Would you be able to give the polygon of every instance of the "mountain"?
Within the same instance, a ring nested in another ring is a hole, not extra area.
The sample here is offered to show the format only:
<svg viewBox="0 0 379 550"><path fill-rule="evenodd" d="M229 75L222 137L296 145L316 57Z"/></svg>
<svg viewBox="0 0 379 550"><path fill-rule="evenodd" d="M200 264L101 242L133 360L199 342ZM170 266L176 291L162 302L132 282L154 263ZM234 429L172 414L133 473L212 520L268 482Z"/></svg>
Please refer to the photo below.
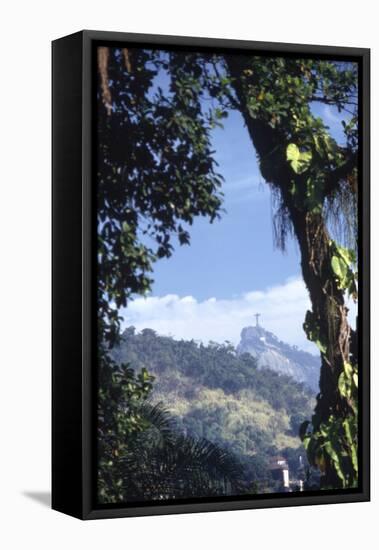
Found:
<svg viewBox="0 0 379 550"><path fill-rule="evenodd" d="M119 345L111 351L112 359L118 363L127 363L138 372L144 367L155 377L151 398L153 403L161 402L175 419L179 431L197 438L204 438L233 452L243 464L252 482L258 482L262 490L272 490L272 480L270 481L270 460L279 454L287 459L294 476L299 464L299 456L306 462L305 453L298 435L300 423L311 417L314 406L314 393L291 377L268 369L262 369L257 366L257 359L248 353L239 354L232 345L212 343L207 345L191 340L175 340L171 337L159 335L149 328L138 332L130 326L122 334Z"/></svg>
<svg viewBox="0 0 379 550"><path fill-rule="evenodd" d="M294 380L307 386L316 394L319 390L320 358L281 341L272 333L266 330L260 325L244 327L241 333L241 339L236 349L239 355L249 354L256 359L258 368L266 368L281 374L292 377Z"/></svg>

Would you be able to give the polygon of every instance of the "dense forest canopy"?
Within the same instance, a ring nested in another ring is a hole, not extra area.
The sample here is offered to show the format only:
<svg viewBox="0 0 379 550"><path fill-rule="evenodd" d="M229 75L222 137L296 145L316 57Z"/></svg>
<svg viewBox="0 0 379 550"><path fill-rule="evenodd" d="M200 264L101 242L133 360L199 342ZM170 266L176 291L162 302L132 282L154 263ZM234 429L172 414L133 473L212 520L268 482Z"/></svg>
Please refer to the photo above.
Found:
<svg viewBox="0 0 379 550"><path fill-rule="evenodd" d="M297 474L300 456L305 461L305 452L298 437L299 426L311 413L314 406L314 396L311 391L291 378L266 369L258 369L255 358L248 354L238 355L232 345L211 343L207 345L193 341L178 341L166 336L160 336L150 329L145 329L138 334L132 326L122 333L119 344L111 351L112 358L118 365L127 362L137 373L148 368L154 379L150 400L154 403L165 403L180 432L196 438L204 438L232 452L244 466L245 477L248 487L254 482L261 491L275 488L268 469L270 457L280 454L290 459L291 472Z"/></svg>
<svg viewBox="0 0 379 550"><path fill-rule="evenodd" d="M137 371L148 369L156 375L167 375L167 383L175 385L176 381L172 371L193 379L192 388L198 385L205 386L211 389L220 388L227 394L239 392L246 389L254 391L257 397L268 402L274 409L279 410L285 408L292 414L304 410L313 393L301 384L295 382L291 377L280 375L274 371L258 369L256 363L256 359L249 354L237 355L234 346L228 343L220 344L213 342L206 345L199 342L182 340L178 341L168 336L161 336L151 329L145 329L137 334L134 327L130 327L122 333L118 346L112 350L111 355L116 362L123 362L127 356L127 362Z"/></svg>
<svg viewBox="0 0 379 550"><path fill-rule="evenodd" d="M286 57L267 57L249 54L223 54L99 47L98 52L98 262L98 303L100 340L105 343L100 353L101 391L99 431L116 433L123 423L118 438L100 452L100 480L110 476L118 446L123 445L124 456L129 450L118 440L145 427L142 416L136 413L130 426L131 403L145 399L151 379L146 371L137 375L127 371L129 394L124 419L110 413L105 426L102 406L121 380L115 380L107 348L113 346L119 338L120 320L118 310L137 294L144 294L151 289L154 262L172 254L174 237L183 245L191 243L189 228L196 216L206 217L211 222L222 213L222 176L218 174L211 147L211 132L233 108L240 112L247 127L263 178L271 188L277 207L274 217L277 244L284 249L287 235L292 234L299 244L302 273L313 306L305 315L304 328L308 338L318 345L321 358L320 390L311 423L303 423L301 434L311 464L320 470L322 488L355 487L358 481L357 442L357 396L358 374L356 333L348 324L346 297L357 299L356 251L358 170L358 65L352 62ZM313 114L312 106L316 101L349 113L349 121L344 123L345 144L337 144L322 120Z"/></svg>

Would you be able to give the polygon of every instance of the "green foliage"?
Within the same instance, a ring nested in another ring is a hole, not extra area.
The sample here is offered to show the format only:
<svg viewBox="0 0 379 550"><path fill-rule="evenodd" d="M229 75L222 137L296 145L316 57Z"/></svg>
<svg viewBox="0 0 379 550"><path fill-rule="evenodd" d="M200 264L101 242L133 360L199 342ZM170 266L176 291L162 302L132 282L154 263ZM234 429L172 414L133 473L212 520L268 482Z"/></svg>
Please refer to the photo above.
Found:
<svg viewBox="0 0 379 550"><path fill-rule="evenodd" d="M116 341L120 322L118 311L136 294L145 294L151 289L153 264L157 259L171 256L174 249L173 239L177 238L181 246L189 243L188 228L197 216L203 216L213 222L219 214L222 198L220 191L222 179L215 171L216 163L212 157L210 130L220 117L220 112L202 113L201 99L204 92L186 67L190 62L184 54L169 57L150 50L130 49L131 71L123 69L122 53L118 48L111 48L108 71L111 79L112 111L109 115L101 99L101 81L99 77L98 107L97 193L98 235L98 298L99 332L111 345ZM154 90L154 79L161 70L169 70L171 77L169 88L165 93L161 88Z"/></svg>
<svg viewBox="0 0 379 550"><path fill-rule="evenodd" d="M289 161L292 168L296 174L301 174L308 170L311 163L312 157L312 151L307 151L301 152L296 144L292 143L287 146L286 154L288 162Z"/></svg>
<svg viewBox="0 0 379 550"><path fill-rule="evenodd" d="M152 329L145 329L137 335L133 327L129 327L122 335L118 346L111 352L114 360L118 362L128 362L135 369L148 368L157 378L154 385L155 389L159 381L163 376L166 384L172 383L172 388L167 387L167 391L179 384L181 378L192 379L192 384L187 380L188 385L203 386L210 389L220 389L227 394L233 394L246 390L252 390L262 400L267 401L274 410L286 409L289 414L304 410L312 395L302 384L297 383L291 378L277 373L268 369L258 369L255 358L248 354L238 355L230 343L220 344L212 342L207 345L197 343L193 340L189 341L182 340L178 341L168 337L157 335Z"/></svg>
<svg viewBox="0 0 379 550"><path fill-rule="evenodd" d="M327 419L323 418L316 412L312 417L312 424L307 420L301 425L299 434L306 450L310 464L320 470L323 475L328 470L334 472L339 480L339 485L343 488L353 488L358 486L358 370L357 365L344 362L343 369L338 379L337 391L339 396L348 407L340 405L340 411L338 415L333 412L329 413ZM333 486L327 486L323 488L336 488Z"/></svg>
<svg viewBox="0 0 379 550"><path fill-rule="evenodd" d="M339 377L338 382L338 386L339 392L348 402L355 416L358 414L357 402L358 398L358 369L356 365L353 365L347 362L344 363L344 368Z"/></svg>
<svg viewBox="0 0 379 550"><path fill-rule="evenodd" d="M299 434L307 452L309 463L316 468L324 475L328 472L329 478L334 473L338 481L323 488L334 488L338 486L345 488L357 487L358 481L358 372L357 365L344 361L343 370L339 376L336 391L340 408L337 414L330 406L328 416L322 418L317 411L312 417L312 423L304 421L300 428ZM327 353L327 346L320 342L319 329L314 315L308 311L304 325L308 338L316 343L323 354ZM355 260L354 252L339 247L333 243L335 253L340 255L332 257L343 261L346 266ZM341 280L345 280L347 276L347 269L341 273L332 264L334 272Z"/></svg>
<svg viewBox="0 0 379 550"><path fill-rule="evenodd" d="M356 254L354 250L337 245L334 241L331 241L330 245L332 249L332 253L331 266L338 283L338 287L342 290L347 290L348 295L352 297L354 301L357 301L358 294L356 281L357 279L357 269L356 271L357 263Z"/></svg>
<svg viewBox="0 0 379 550"><path fill-rule="evenodd" d="M154 263L159 258L169 257L174 250L173 239L176 235L180 245L189 244L188 228L197 216L206 216L211 222L216 219L221 206L222 196L219 190L222 179L215 171L215 162L212 158L209 131L220 118L220 112L203 115L200 100L202 93L188 71L182 69L186 56L171 60L152 51L136 49L130 50L129 67L123 68L123 53L115 47L110 52L107 70L112 104L105 107L102 100L101 78L99 77L97 123L98 134L97 149L97 284L98 340L102 344L99 356L98 435L99 471L98 476L98 494L103 502L115 502L123 495L125 470L115 468L115 461L125 454L130 437L147 428L140 410L151 389L152 378L145 369L136 375L128 365L115 366L104 344L112 348L119 336L120 319L119 311L135 294L144 295L149 291L153 280L151 276ZM168 94L160 88L153 92L155 77L162 68L169 68L173 77Z"/></svg>
<svg viewBox="0 0 379 550"><path fill-rule="evenodd" d="M235 56L130 49L131 67L122 69L122 51L114 47L111 52L108 70L112 103L110 116L100 100L101 92L99 87L97 194L98 228L98 292L99 340L113 346L119 337L120 318L118 312L136 294L146 294L151 288L154 261L173 254L175 237L181 245L190 243L189 227L197 216L205 216L212 222L221 212L221 177L217 174L209 132L216 126L220 126L229 109L238 109L243 114L259 158L262 175L279 198L278 233L283 244L289 226L297 218L317 221L315 234L308 235L306 226L296 228L305 273L312 273L305 281L309 287L317 280L322 291L319 297L312 293L312 313L307 314L305 329L309 338L317 343L322 354L323 370L328 368L327 357L335 363L340 362L334 340L325 341L320 336L330 311L323 307L323 293L340 294L339 301L345 290L356 300L356 275L351 251L332 243L327 269L318 269L314 262L318 251L319 229L333 219L336 226L349 227L356 214L358 137L357 64L313 59L273 58L247 55ZM350 371L346 364L333 392L320 393L325 409L330 411L328 418L312 417L312 429L304 431L303 435L311 462L327 475L329 471L335 472L343 487L356 483L356 467L356 365ZM121 434L137 433L144 428L143 420L134 409L134 402L143 402L149 390L149 379L135 379L131 371L114 380L108 371L112 365L104 355L100 362L100 380L104 377L115 395L124 375L129 379L129 394L124 395L128 419L120 418L116 398L109 414L108 425L117 426ZM215 389L212 364L220 365L218 373L226 395L240 390L248 378L243 369L228 379L227 364L232 364L232 351L223 364L223 353L217 348L206 352L205 367L191 362L190 371L178 373L178 378L200 374L202 385ZM351 118L343 124L346 140L345 146L338 145L321 119L313 114L312 105L315 101L350 113ZM167 77L167 91L156 85L156 75L163 70ZM209 112L203 107L204 99L215 100ZM282 398L280 389L275 396L279 404ZM100 478L107 473L105 460ZM162 370L168 367L165 359L161 361ZM241 438L241 449L246 448L246 442ZM112 479L110 485L121 483Z"/></svg>
<svg viewBox="0 0 379 550"><path fill-rule="evenodd" d="M320 328L316 317L309 309L306 313L305 321L304 322L303 327L308 339L316 344L321 353L325 354L327 349L327 344L321 340L320 332Z"/></svg>
<svg viewBox="0 0 379 550"><path fill-rule="evenodd" d="M130 437L146 428L146 423L141 406L147 398L151 390L153 378L143 368L138 374L127 364L115 364L108 355L101 353L99 360L99 374L97 408L98 406L97 427L98 455L98 495L102 502L110 502L118 499L121 495L120 491L123 481L122 473L115 467L115 463L125 454Z"/></svg>
<svg viewBox="0 0 379 550"><path fill-rule="evenodd" d="M251 120L250 133L259 156L262 175L267 181L280 189L282 184L285 192L287 179L292 180L289 187L296 209L317 213L326 212L355 193L345 185L357 163L357 65L311 59L265 58L258 56L246 57L237 61L233 56L227 59L226 73L229 69L233 76L229 90L224 92L226 96L239 97L233 102L234 108L240 109L247 121ZM349 118L343 125L346 135L346 146L337 145L324 121L314 114L313 106L317 103L325 104L329 108L335 107ZM335 225L351 224L350 211L340 208L333 218ZM286 165L290 167L292 174L286 171Z"/></svg>
<svg viewBox="0 0 379 550"><path fill-rule="evenodd" d="M183 436L178 432L175 421L160 404L153 405L147 399L150 395L154 378L143 368L137 373L127 364L116 364L106 355L100 371L98 402L98 498L101 503L111 503L194 496L211 496L244 490L244 478L240 464L231 453L204 439L196 439Z"/></svg>
<svg viewBox="0 0 379 550"><path fill-rule="evenodd" d="M357 481L356 458L356 445L357 421L354 401L346 396L347 388L352 388L351 381L346 379L347 363L356 364L354 334L347 325L344 303L345 293L357 299L355 260L352 250L339 246L333 240L329 246L329 229L336 235L351 227L356 228L357 211L358 91L357 64L308 59L308 60L252 57L238 58L230 56L227 63L232 75L238 106L242 112L260 161L261 173L273 189L279 209L274 223L279 244L283 247L285 238L293 226L300 248L303 274L312 302L312 311L307 312L304 327L308 337L320 348L322 363L319 394L311 425L305 425L302 434L310 462L322 472L323 486L336 487L356 486ZM313 113L314 102L334 107L350 115L350 120L343 125L346 138L345 146L337 144L324 122ZM351 249L356 247L356 229L354 230Z"/></svg>
<svg viewBox="0 0 379 550"><path fill-rule="evenodd" d="M142 392L143 400L138 403L135 399L135 392L130 388L126 403L117 399L118 415L118 422L112 433L103 434L101 442L100 468L98 482L98 499L103 503L131 502L147 500L160 500L165 499L222 495L247 491L246 479L241 464L230 452L204 439L196 439L179 433L174 419L160 403L154 405L146 401L145 391ZM129 369L128 374L122 378L126 385L136 385L136 380ZM118 405L123 402L127 407L128 411ZM130 403L131 396L134 401L134 408ZM112 387L118 392L118 384ZM112 418L116 417L112 407ZM108 408L109 395L106 404Z"/></svg>
<svg viewBox="0 0 379 550"><path fill-rule="evenodd" d="M152 432L157 431L156 424L139 434L131 440L128 452L120 463L123 474L123 482L122 486L125 501L129 502L133 501L217 496L229 494L240 494L247 491L246 483L242 466L230 452L204 439L194 438L180 434L173 428L174 422L168 417L166 421L165 432L162 438L162 427L158 428L159 436L158 441Z"/></svg>
<svg viewBox="0 0 379 550"><path fill-rule="evenodd" d="M155 378L151 399L155 402L164 401L178 424L178 428L196 439L204 438L236 455L243 465L247 482L258 484L259 490L275 490L268 467L268 458L289 448L297 452L297 457L303 452L298 433L301 422L312 413L313 400L310 392L290 378L276 373L268 369L258 369L254 358L247 354L239 357L231 344L220 345L212 343L207 346L191 341L176 341L169 337L159 336L151 329L145 329L139 334L130 326L121 336L119 345L112 350L112 357L118 362L128 362L137 372L148 365Z"/></svg>
<svg viewBox="0 0 379 550"><path fill-rule="evenodd" d="M352 488L357 487L358 483L358 427L356 414L352 413L344 418L331 414L327 420L320 423L313 417L313 427L308 432L309 423L302 426L302 440L308 456L311 465L317 467L323 474L329 468L333 469L340 481L341 488ZM325 487L323 488L335 488L335 486Z"/></svg>

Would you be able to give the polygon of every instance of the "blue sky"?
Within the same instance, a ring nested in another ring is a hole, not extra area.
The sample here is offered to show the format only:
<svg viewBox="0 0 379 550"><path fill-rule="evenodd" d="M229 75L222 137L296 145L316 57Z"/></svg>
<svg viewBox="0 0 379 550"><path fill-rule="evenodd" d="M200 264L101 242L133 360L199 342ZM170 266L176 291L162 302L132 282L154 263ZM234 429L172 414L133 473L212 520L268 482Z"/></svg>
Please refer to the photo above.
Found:
<svg viewBox="0 0 379 550"><path fill-rule="evenodd" d="M296 243L289 237L287 249L284 253L274 247L273 241L271 195L269 187L261 177L254 149L240 113L232 111L224 122L224 129L218 128L213 132L212 143L216 152L215 157L219 165L218 169L225 179L223 190L225 194L223 208L227 211L221 215L221 219L211 224L207 219L197 218L193 226L189 228L191 239L191 246L176 246L172 257L158 262L155 267L153 295L161 295L175 293L182 295L193 294L199 299L205 299L211 296L218 298L231 297L254 288L265 288L279 283L300 273L299 263L300 259ZM343 117L337 110L325 105L315 104L312 109L316 115L321 117L330 128L334 137L342 144L344 137L341 122Z"/></svg>
<svg viewBox="0 0 379 550"><path fill-rule="evenodd" d="M156 264L154 275L155 281L153 295L163 295L169 293L176 293L180 295L192 294L201 300L212 296L218 298L229 298L253 288L265 288L298 273L299 257L294 245L290 245L286 254L275 251L273 246L270 191L260 175L254 150L239 113L232 112L224 125L224 130L218 129L214 132L213 143L219 165L218 169L225 179L223 190L225 196L223 206L226 210L219 219L212 224L206 219L198 218L190 229L191 239L191 246L177 246L172 257Z"/></svg>
<svg viewBox="0 0 379 550"><path fill-rule="evenodd" d="M237 345L240 332L245 325L254 324L254 312L262 313L261 322L264 327L276 333L279 338L316 354L315 346L306 340L302 327L306 309L310 306L308 296L300 272L300 256L295 242L289 237L286 253L275 248L273 242L272 213L270 189L260 175L255 152L240 114L232 111L224 122L224 129L215 129L212 139L219 171L225 179L223 190L225 197L223 206L226 211L222 214L221 219L211 224L206 219L198 218L190 229L191 246L176 246L172 258L160 260L155 264L153 290L148 298L136 298L124 311L125 325L133 324L138 329L149 327L162 334L169 334L173 337L206 341L212 340L220 342L228 340ZM337 141L344 142L341 121L344 116L328 106L318 104L313 106L314 113L322 118Z"/></svg>

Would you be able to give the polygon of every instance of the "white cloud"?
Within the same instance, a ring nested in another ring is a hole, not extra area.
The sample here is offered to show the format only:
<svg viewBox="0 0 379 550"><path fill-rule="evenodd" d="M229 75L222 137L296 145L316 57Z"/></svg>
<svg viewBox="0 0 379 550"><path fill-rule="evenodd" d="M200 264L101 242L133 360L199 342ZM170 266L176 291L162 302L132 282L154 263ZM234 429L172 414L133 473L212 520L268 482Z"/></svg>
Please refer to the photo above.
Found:
<svg viewBox="0 0 379 550"><path fill-rule="evenodd" d="M293 278L287 280L284 284L261 290L253 291L228 299L217 299L213 297L200 302L192 296L181 297L175 294L134 299L123 312L125 326L133 325L139 330L150 328L163 335L170 335L177 339L191 339L200 340L206 343L211 340L218 342L230 341L234 344L239 343L240 333L243 327L255 324L254 313L261 313L261 323L264 328L273 332L282 340L317 354L315 346L306 340L302 327L306 311L310 306L307 291L301 278Z"/></svg>
<svg viewBox="0 0 379 550"><path fill-rule="evenodd" d="M124 317L124 327L134 325L138 331L148 327L163 335L169 335L177 339L200 340L207 344L210 340L221 343L227 340L236 345L239 341L242 327L256 324L254 314L261 313L260 323L263 327L277 335L279 339L315 354L319 353L316 346L307 340L302 327L306 310L310 308L310 302L303 280L299 277L289 279L283 284L260 290L253 291L228 299L217 299L213 297L200 301L192 296L180 296L173 294L162 296L150 296L146 298L138 298L131 302L128 307L121 312ZM356 305L350 304L350 322L355 325Z"/></svg>

